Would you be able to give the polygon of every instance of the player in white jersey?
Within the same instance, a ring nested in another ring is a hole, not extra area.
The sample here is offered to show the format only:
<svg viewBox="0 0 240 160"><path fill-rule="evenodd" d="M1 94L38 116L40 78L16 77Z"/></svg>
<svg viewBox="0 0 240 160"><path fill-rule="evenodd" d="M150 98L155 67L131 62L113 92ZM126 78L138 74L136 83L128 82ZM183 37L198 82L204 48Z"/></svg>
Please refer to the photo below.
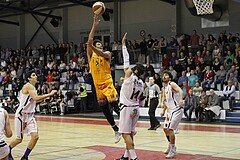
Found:
<svg viewBox="0 0 240 160"><path fill-rule="evenodd" d="M171 82L172 76L170 72L166 71L163 74L162 82L163 80L162 96L161 98L162 102L161 104L164 108L164 112L167 111L166 118L165 118L163 130L164 130L166 136L169 143L167 150L163 153L167 154L166 158L171 158L175 157L176 153L175 139L175 135L174 130L176 130L182 118L183 114L183 108L182 108L184 104L183 101L183 92L181 88L174 82Z"/></svg>
<svg viewBox="0 0 240 160"><path fill-rule="evenodd" d="M9 147L8 146L5 141L4 136L8 137L9 139L12 135L12 131L10 126L9 117L9 116L6 110L2 108L0 108L0 160L8 160L8 155L10 151Z"/></svg>
<svg viewBox="0 0 240 160"><path fill-rule="evenodd" d="M134 144L133 137L136 133L135 127L139 118L139 99L143 92L144 88L144 84L140 77L144 72L144 66L140 64L137 64L132 70L130 67L129 59L129 55L126 46L126 36L126 32L122 40L122 48L124 64L124 69L125 75L123 83L121 88L120 95L120 110L119 131L124 139L126 144L126 149L124 154L121 158L115 159L118 160L128 160L128 156L129 157L133 160L137 160L137 156L134 148Z"/></svg>
<svg viewBox="0 0 240 160"><path fill-rule="evenodd" d="M31 136L30 142L29 142L26 150L24 154L21 159L22 160L28 160L28 157L30 153L35 146L37 142L39 137L38 134L37 124L35 119L34 116L36 105L36 103L42 102L45 99L53 95L58 91L54 90L49 93L50 94L38 95L34 85L38 82L36 73L33 71L31 71L27 73L26 72L25 77L28 82L28 83L25 84L20 92L19 99L20 102L19 106L16 111L15 116L15 127L16 139L10 143L9 147L10 149L9 160L13 160L13 158L11 154L11 149L15 147L17 145L22 142L24 133L30 134Z"/></svg>

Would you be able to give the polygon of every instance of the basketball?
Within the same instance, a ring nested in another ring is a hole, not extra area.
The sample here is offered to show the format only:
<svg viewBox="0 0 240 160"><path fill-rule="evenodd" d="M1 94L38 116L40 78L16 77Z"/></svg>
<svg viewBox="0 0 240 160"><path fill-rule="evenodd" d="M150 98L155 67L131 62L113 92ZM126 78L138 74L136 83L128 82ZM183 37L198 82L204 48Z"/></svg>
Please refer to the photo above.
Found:
<svg viewBox="0 0 240 160"><path fill-rule="evenodd" d="M100 15L104 13L105 11L105 7L104 3L99 1L100 2L95 2L92 7L92 9L94 13L95 14Z"/></svg>

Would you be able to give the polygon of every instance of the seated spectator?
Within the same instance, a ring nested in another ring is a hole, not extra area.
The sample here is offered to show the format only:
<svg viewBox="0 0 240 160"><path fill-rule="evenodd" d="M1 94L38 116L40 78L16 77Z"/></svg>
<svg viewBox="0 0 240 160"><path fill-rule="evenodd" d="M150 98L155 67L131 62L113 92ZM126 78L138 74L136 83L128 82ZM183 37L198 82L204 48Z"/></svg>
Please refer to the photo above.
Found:
<svg viewBox="0 0 240 160"><path fill-rule="evenodd" d="M234 60L233 64L235 67L235 68L238 72L239 74L240 66L239 62L237 58L234 58Z"/></svg>
<svg viewBox="0 0 240 160"><path fill-rule="evenodd" d="M205 72L207 64L206 66L206 64L203 59L204 58L200 58L200 63L198 65L199 69L203 72Z"/></svg>
<svg viewBox="0 0 240 160"><path fill-rule="evenodd" d="M235 93L236 91L235 86L234 86L232 81L230 80L228 80L228 85L225 86L223 92L223 96L220 97L220 105L222 109L223 107L223 103L221 102L228 100L229 102L229 106L231 111L232 109L235 105Z"/></svg>
<svg viewBox="0 0 240 160"><path fill-rule="evenodd" d="M176 81L177 79L177 73L173 68L173 66L169 66L169 71L172 75L173 77L173 81Z"/></svg>
<svg viewBox="0 0 240 160"><path fill-rule="evenodd" d="M191 121L192 114L193 110L197 107L197 96L193 95L193 91L191 88L188 93L188 95L185 99L184 101L185 101L184 111L184 115L186 116L187 121ZM187 112L189 109L189 115Z"/></svg>
<svg viewBox="0 0 240 160"><path fill-rule="evenodd" d="M199 82L202 82L203 81L203 77L204 75L200 67L198 66L196 66L195 74L196 74L199 80Z"/></svg>
<svg viewBox="0 0 240 160"><path fill-rule="evenodd" d="M52 76L52 80L54 84L58 84L60 81L60 76L59 72L58 72L54 70L53 71Z"/></svg>
<svg viewBox="0 0 240 160"><path fill-rule="evenodd" d="M53 75L51 71L49 69L48 74L46 78L48 83L51 84L53 81Z"/></svg>
<svg viewBox="0 0 240 160"><path fill-rule="evenodd" d="M203 119L203 112L206 107L207 107L208 103L208 95L207 97L206 92L207 91L203 90L201 91L201 95L198 99L197 107L195 109L195 114L197 123L198 121L202 121Z"/></svg>
<svg viewBox="0 0 240 160"><path fill-rule="evenodd" d="M200 85L199 81L196 81L195 86L193 88L193 94L197 96L198 97L202 96L201 95L202 90L203 90L201 86Z"/></svg>
<svg viewBox="0 0 240 160"><path fill-rule="evenodd" d="M191 70L190 72L191 74L188 78L188 83L191 88L193 88L198 80L198 76L196 75L195 74L194 70Z"/></svg>
<svg viewBox="0 0 240 160"><path fill-rule="evenodd" d="M178 60L178 58L175 52L172 52L170 59L169 65L173 66L174 67L176 63L176 60Z"/></svg>
<svg viewBox="0 0 240 160"><path fill-rule="evenodd" d="M210 69L210 66L206 66L206 70L204 74L204 81L202 83L202 88L205 89L210 89L211 87L211 85L214 81L214 74L215 76L214 72Z"/></svg>
<svg viewBox="0 0 240 160"><path fill-rule="evenodd" d="M210 94L208 98L208 104L206 108L205 107L206 121L210 121L211 122L213 121L213 117L216 115L217 116L219 116L221 111L221 107L219 105L219 99L218 95L216 95L213 89L210 89Z"/></svg>
<svg viewBox="0 0 240 160"><path fill-rule="evenodd" d="M206 54L203 55L203 59L205 64L207 65L211 65L213 60L212 57L212 55L210 51L208 50L207 49Z"/></svg>
<svg viewBox="0 0 240 160"><path fill-rule="evenodd" d="M194 70L196 67L194 62L194 58L191 51L190 53L189 51L189 57L187 59L186 67L188 68L189 66L190 70ZM190 56L191 56L191 57L190 58Z"/></svg>
<svg viewBox="0 0 240 160"><path fill-rule="evenodd" d="M224 63L225 70L228 71L230 70L233 64L233 61L230 59L229 59L225 62L227 63Z"/></svg>
<svg viewBox="0 0 240 160"><path fill-rule="evenodd" d="M234 75L234 73L230 73L230 75L228 79L225 81L231 80L233 84L234 84L237 89L238 85L238 80Z"/></svg>
<svg viewBox="0 0 240 160"><path fill-rule="evenodd" d="M64 95L63 95L61 90L58 90L57 95L56 93L57 99L57 104L60 108L60 113L61 111L60 115L64 115L65 113L66 108L65 110L66 104L64 100Z"/></svg>
<svg viewBox="0 0 240 160"><path fill-rule="evenodd" d="M226 80L228 80L230 76L230 72L231 73L235 74L233 75L235 79L236 78L237 80L238 76L238 71L236 69L235 65L232 65L230 70L228 70L226 76Z"/></svg>
<svg viewBox="0 0 240 160"><path fill-rule="evenodd" d="M59 69L60 73L68 71L66 69L66 65L63 61L62 59L59 66Z"/></svg>
<svg viewBox="0 0 240 160"><path fill-rule="evenodd" d="M187 59L183 51L180 51L180 55L178 61L179 61L179 65L180 63L184 69L186 69L186 65Z"/></svg>
<svg viewBox="0 0 240 160"><path fill-rule="evenodd" d="M182 75L183 76L179 77L178 81L178 85L181 86L183 86L183 82L186 81L188 84L188 78L186 76L186 72L184 71L182 71Z"/></svg>
<svg viewBox="0 0 240 160"><path fill-rule="evenodd" d="M51 114L55 113L53 112L58 112L59 108L59 105L57 101L58 95L56 94L52 96L51 96L48 104L48 108Z"/></svg>
<svg viewBox="0 0 240 160"><path fill-rule="evenodd" d="M200 63L200 59L202 58L201 51L197 51L194 62L195 62L195 65L199 65Z"/></svg>
<svg viewBox="0 0 240 160"><path fill-rule="evenodd" d="M225 62L228 62L226 61L231 60L233 63L234 58L234 54L232 54L232 53L229 49L227 52L227 56L225 58Z"/></svg>
<svg viewBox="0 0 240 160"><path fill-rule="evenodd" d="M219 47L218 44L215 44L214 47L214 49L212 53L212 56L215 60L217 57L222 63L221 59L222 61L222 59L221 55L222 51Z"/></svg>
<svg viewBox="0 0 240 160"><path fill-rule="evenodd" d="M76 75L76 72L74 72L71 70L68 72L67 79L69 83L68 85L72 87L69 87L70 89L74 89L74 85L78 83L78 79Z"/></svg>
<svg viewBox="0 0 240 160"><path fill-rule="evenodd" d="M192 52L189 52L188 55L188 59L191 61L186 60L188 61L187 64L188 66L189 64L191 69L195 69L195 63L194 62L195 58Z"/></svg>
<svg viewBox="0 0 240 160"><path fill-rule="evenodd" d="M4 91L8 86L8 85L10 82L10 78L8 73L6 71L4 74L2 83L4 87Z"/></svg>
<svg viewBox="0 0 240 160"><path fill-rule="evenodd" d="M214 83L214 89L217 90L217 84L221 84L221 90L223 90L223 86L225 81L226 75L226 70L225 70L223 65L221 65L220 67L220 71L219 69L215 74L216 74L216 79Z"/></svg>
<svg viewBox="0 0 240 160"><path fill-rule="evenodd" d="M221 62L220 64L219 58L215 58L214 60L213 67L212 68L215 74L216 74L217 71L220 70Z"/></svg>
<svg viewBox="0 0 240 160"><path fill-rule="evenodd" d="M50 97L46 99L39 104L40 108L40 112L44 112L46 114L48 111L49 113L49 108L48 108L50 100ZM46 84L41 85L43 86L39 86L38 90L38 94L45 94L50 93L49 90L48 85Z"/></svg>
<svg viewBox="0 0 240 160"><path fill-rule="evenodd" d="M191 90L190 85L189 87L187 81L183 81L183 84L181 88L182 88L184 96L184 100L188 95L190 88Z"/></svg>
<svg viewBox="0 0 240 160"><path fill-rule="evenodd" d="M186 67L186 77L189 77L191 74L191 68L190 67Z"/></svg>

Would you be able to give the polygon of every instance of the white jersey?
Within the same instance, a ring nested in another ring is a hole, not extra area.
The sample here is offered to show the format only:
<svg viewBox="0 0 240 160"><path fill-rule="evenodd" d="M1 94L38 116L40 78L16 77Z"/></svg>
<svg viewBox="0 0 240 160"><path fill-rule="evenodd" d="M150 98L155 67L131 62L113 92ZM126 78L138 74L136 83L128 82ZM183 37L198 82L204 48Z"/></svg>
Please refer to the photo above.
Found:
<svg viewBox="0 0 240 160"><path fill-rule="evenodd" d="M19 97L19 106L16 111L15 116L16 117L18 117L25 113L26 114L35 113L36 103L36 101L32 99L30 95L28 94L23 94L21 89ZM35 88L35 92L37 92L36 90Z"/></svg>
<svg viewBox="0 0 240 160"><path fill-rule="evenodd" d="M180 98L179 93L177 93L172 90L171 83L175 83L173 82L169 82L167 86L164 86L165 102L164 100L165 105L169 108L167 109L174 110L177 108L179 108L179 102Z"/></svg>
<svg viewBox="0 0 240 160"><path fill-rule="evenodd" d="M4 136L5 122L5 118L4 109L2 108L0 108L0 142L4 142Z"/></svg>
<svg viewBox="0 0 240 160"><path fill-rule="evenodd" d="M139 106L139 98L143 92L144 88L144 84L142 80L137 77L136 75L132 74L129 78L125 79L122 85L120 93L120 103L127 106Z"/></svg>

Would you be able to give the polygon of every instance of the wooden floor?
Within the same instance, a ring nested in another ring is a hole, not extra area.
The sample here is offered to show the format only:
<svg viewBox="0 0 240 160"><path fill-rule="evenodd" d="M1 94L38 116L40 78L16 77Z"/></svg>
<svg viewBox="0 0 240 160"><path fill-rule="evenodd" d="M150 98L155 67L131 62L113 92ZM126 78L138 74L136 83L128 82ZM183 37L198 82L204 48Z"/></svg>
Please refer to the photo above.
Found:
<svg viewBox="0 0 240 160"><path fill-rule="evenodd" d="M40 138L36 146L30 155L29 160L61 160L65 159L76 160L112 160L120 157L124 151L124 142L122 139L118 144L114 144L114 133L107 123L105 119L97 118L91 118L69 117L65 116L61 117L55 116L40 116L36 116L38 122ZM180 133L176 135L177 139L177 155L175 159L180 160L196 159L213 160L221 160L240 159L240 125L209 124L185 123L181 123L179 126ZM138 133L135 137L135 141L137 153L140 160L156 160L165 159L165 155L163 153L167 146L167 142L161 127L156 131L148 131L149 123L147 120L142 121L140 119L137 129ZM25 135L23 142L12 150L13 157L18 160L23 155L30 137ZM12 129L14 129L13 120L14 115L10 115ZM7 139L8 144L14 137Z"/></svg>

